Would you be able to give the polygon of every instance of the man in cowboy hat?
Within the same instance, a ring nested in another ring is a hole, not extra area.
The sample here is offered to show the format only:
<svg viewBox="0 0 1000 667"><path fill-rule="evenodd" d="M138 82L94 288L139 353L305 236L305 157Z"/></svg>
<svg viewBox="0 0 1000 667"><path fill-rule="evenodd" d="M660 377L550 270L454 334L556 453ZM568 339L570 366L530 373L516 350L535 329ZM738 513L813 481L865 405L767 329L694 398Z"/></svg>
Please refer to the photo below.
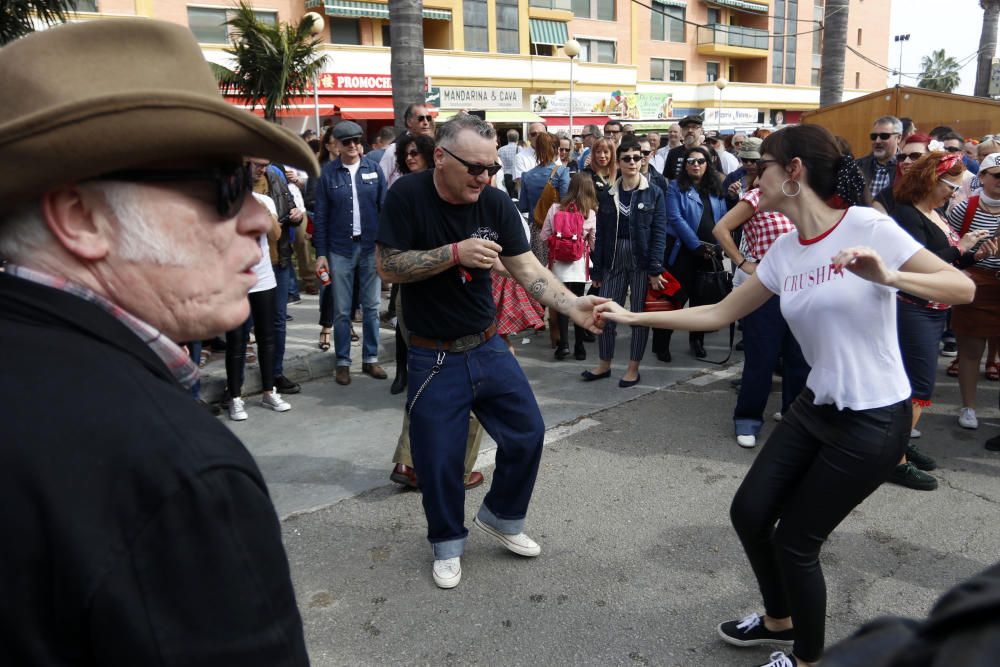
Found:
<svg viewBox="0 0 1000 667"><path fill-rule="evenodd" d="M0 80L15 91L0 108L0 161L12 166L0 181L0 256L9 262L0 280L0 387L0 519L13 530L0 553L5 595L0 613L0 663L23 665L307 665L308 659L277 516L256 463L236 437L192 400L186 388L198 371L175 341L197 340L240 325L248 316L247 292L253 285L269 214L252 199L245 154L318 171L307 145L294 135L225 103L189 29L158 21L82 22L35 33L0 49Z"/></svg>

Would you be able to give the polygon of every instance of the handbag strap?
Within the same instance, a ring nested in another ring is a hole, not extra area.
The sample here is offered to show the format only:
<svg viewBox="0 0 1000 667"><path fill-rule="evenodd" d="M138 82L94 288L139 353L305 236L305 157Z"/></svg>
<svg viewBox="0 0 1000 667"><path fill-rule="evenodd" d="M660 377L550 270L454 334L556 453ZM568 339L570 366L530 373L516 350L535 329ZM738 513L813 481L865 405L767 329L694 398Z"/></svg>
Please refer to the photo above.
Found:
<svg viewBox="0 0 1000 667"><path fill-rule="evenodd" d="M972 195L967 201L967 207L959 234L960 238L968 232L978 207L980 198L979 195Z"/></svg>
<svg viewBox="0 0 1000 667"><path fill-rule="evenodd" d="M736 327L736 322L734 321L729 326L729 351L726 357L720 361L714 361L706 359L698 359L698 361L715 365L723 365L729 362L733 352Z"/></svg>

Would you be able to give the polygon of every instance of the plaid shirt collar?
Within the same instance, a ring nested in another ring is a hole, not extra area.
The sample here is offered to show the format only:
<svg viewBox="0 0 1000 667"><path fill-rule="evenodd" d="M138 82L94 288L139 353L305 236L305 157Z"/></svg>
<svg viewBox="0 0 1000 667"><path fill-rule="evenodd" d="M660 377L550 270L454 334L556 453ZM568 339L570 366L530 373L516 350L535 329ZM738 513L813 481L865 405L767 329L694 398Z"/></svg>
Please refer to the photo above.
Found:
<svg viewBox="0 0 1000 667"><path fill-rule="evenodd" d="M121 322L147 345L166 366L176 380L186 389L190 389L198 378L198 368L190 359L183 349L166 337L159 331L88 288L60 277L36 270L13 264L6 264L5 271L10 275L67 292L101 308Z"/></svg>

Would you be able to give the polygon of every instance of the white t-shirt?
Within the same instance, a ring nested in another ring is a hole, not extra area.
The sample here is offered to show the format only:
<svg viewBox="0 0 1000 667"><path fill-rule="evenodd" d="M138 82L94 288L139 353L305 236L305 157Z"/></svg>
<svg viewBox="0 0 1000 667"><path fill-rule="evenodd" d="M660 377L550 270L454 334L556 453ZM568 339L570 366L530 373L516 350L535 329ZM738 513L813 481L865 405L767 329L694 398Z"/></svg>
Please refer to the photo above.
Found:
<svg viewBox="0 0 1000 667"><path fill-rule="evenodd" d="M521 149L515 157L513 177L516 180L520 179L524 173L532 169L537 166L537 161L535 152L531 147Z"/></svg>
<svg viewBox="0 0 1000 667"><path fill-rule="evenodd" d="M258 237L258 242L262 252L261 260L254 267L254 272L257 278L257 283L248 291L252 293L276 288L276 280L274 274L269 252L269 245L266 232ZM276 207L272 199L268 196L254 192L253 195L255 199L267 208L272 218L277 219Z"/></svg>
<svg viewBox="0 0 1000 667"><path fill-rule="evenodd" d="M756 274L765 287L780 296L781 310L798 342L811 369L805 385L815 393L815 405L834 404L840 409L861 410L887 406L909 398L912 392L902 362L897 335L896 290L861 278L845 269L841 274L834 273L830 260L841 250L854 246L866 246L875 250L891 271L897 269L923 247L890 218L871 208L851 207L837 225L824 235L804 242L795 231L784 234L775 241L757 268Z"/></svg>
<svg viewBox="0 0 1000 667"><path fill-rule="evenodd" d="M360 210L356 185L356 177L360 168L361 161L359 159L357 162L344 166L348 169L350 177L352 192L352 204L353 236L357 236L361 235L361 221Z"/></svg>

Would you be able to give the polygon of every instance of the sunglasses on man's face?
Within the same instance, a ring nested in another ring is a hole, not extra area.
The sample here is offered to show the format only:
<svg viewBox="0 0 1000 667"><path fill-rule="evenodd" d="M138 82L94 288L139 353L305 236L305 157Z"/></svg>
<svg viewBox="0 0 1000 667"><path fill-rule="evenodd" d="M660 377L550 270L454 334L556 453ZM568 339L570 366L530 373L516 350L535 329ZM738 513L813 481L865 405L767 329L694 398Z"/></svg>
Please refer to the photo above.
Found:
<svg viewBox="0 0 1000 667"><path fill-rule="evenodd" d="M470 176L477 177L485 172L492 178L503 166L499 164L486 165L469 162L459 157L443 146L441 146L443 151L466 167L467 172Z"/></svg>
<svg viewBox="0 0 1000 667"><path fill-rule="evenodd" d="M349 147L355 145L361 145L362 141L360 137L348 137L350 138L339 139L340 143L345 147Z"/></svg>
<svg viewBox="0 0 1000 667"><path fill-rule="evenodd" d="M708 161L704 158L698 157L700 158L687 158L685 162L689 165L705 165Z"/></svg>
<svg viewBox="0 0 1000 667"><path fill-rule="evenodd" d="M960 146L946 146L948 147L944 147L944 150L950 153L955 153L960 152L964 149Z"/></svg>
<svg viewBox="0 0 1000 667"><path fill-rule="evenodd" d="M983 176L987 175L995 179L1000 180L1000 171L990 172L992 171L980 171L978 174L981 180Z"/></svg>
<svg viewBox="0 0 1000 667"><path fill-rule="evenodd" d="M431 123L433 120L433 116L429 115L418 115L414 117L417 122L424 122Z"/></svg>
<svg viewBox="0 0 1000 667"><path fill-rule="evenodd" d="M568 147L561 147L557 150L559 150L559 152L569 152L571 149Z"/></svg>
<svg viewBox="0 0 1000 667"><path fill-rule="evenodd" d="M884 141L888 140L892 137L896 135L896 133L883 132L881 133L873 133L875 132L869 134L871 142L877 139Z"/></svg>
<svg viewBox="0 0 1000 667"><path fill-rule="evenodd" d="M900 154L901 161L905 162L908 161L916 161L925 154L917 151L909 153Z"/></svg>
<svg viewBox="0 0 1000 667"><path fill-rule="evenodd" d="M740 147L745 144L744 143L743 141L733 141L732 144L735 147Z"/></svg>
<svg viewBox="0 0 1000 667"><path fill-rule="evenodd" d="M253 172L258 169L266 169L270 164L248 162L233 166L208 169L143 170L122 170L101 175L94 180L121 181L139 183L173 183L207 181L214 184L214 194L216 209L221 218L227 220L236 216L241 210L254 181Z"/></svg>
<svg viewBox="0 0 1000 667"><path fill-rule="evenodd" d="M611 136L616 136L621 134L621 130L607 130L604 134Z"/></svg>

